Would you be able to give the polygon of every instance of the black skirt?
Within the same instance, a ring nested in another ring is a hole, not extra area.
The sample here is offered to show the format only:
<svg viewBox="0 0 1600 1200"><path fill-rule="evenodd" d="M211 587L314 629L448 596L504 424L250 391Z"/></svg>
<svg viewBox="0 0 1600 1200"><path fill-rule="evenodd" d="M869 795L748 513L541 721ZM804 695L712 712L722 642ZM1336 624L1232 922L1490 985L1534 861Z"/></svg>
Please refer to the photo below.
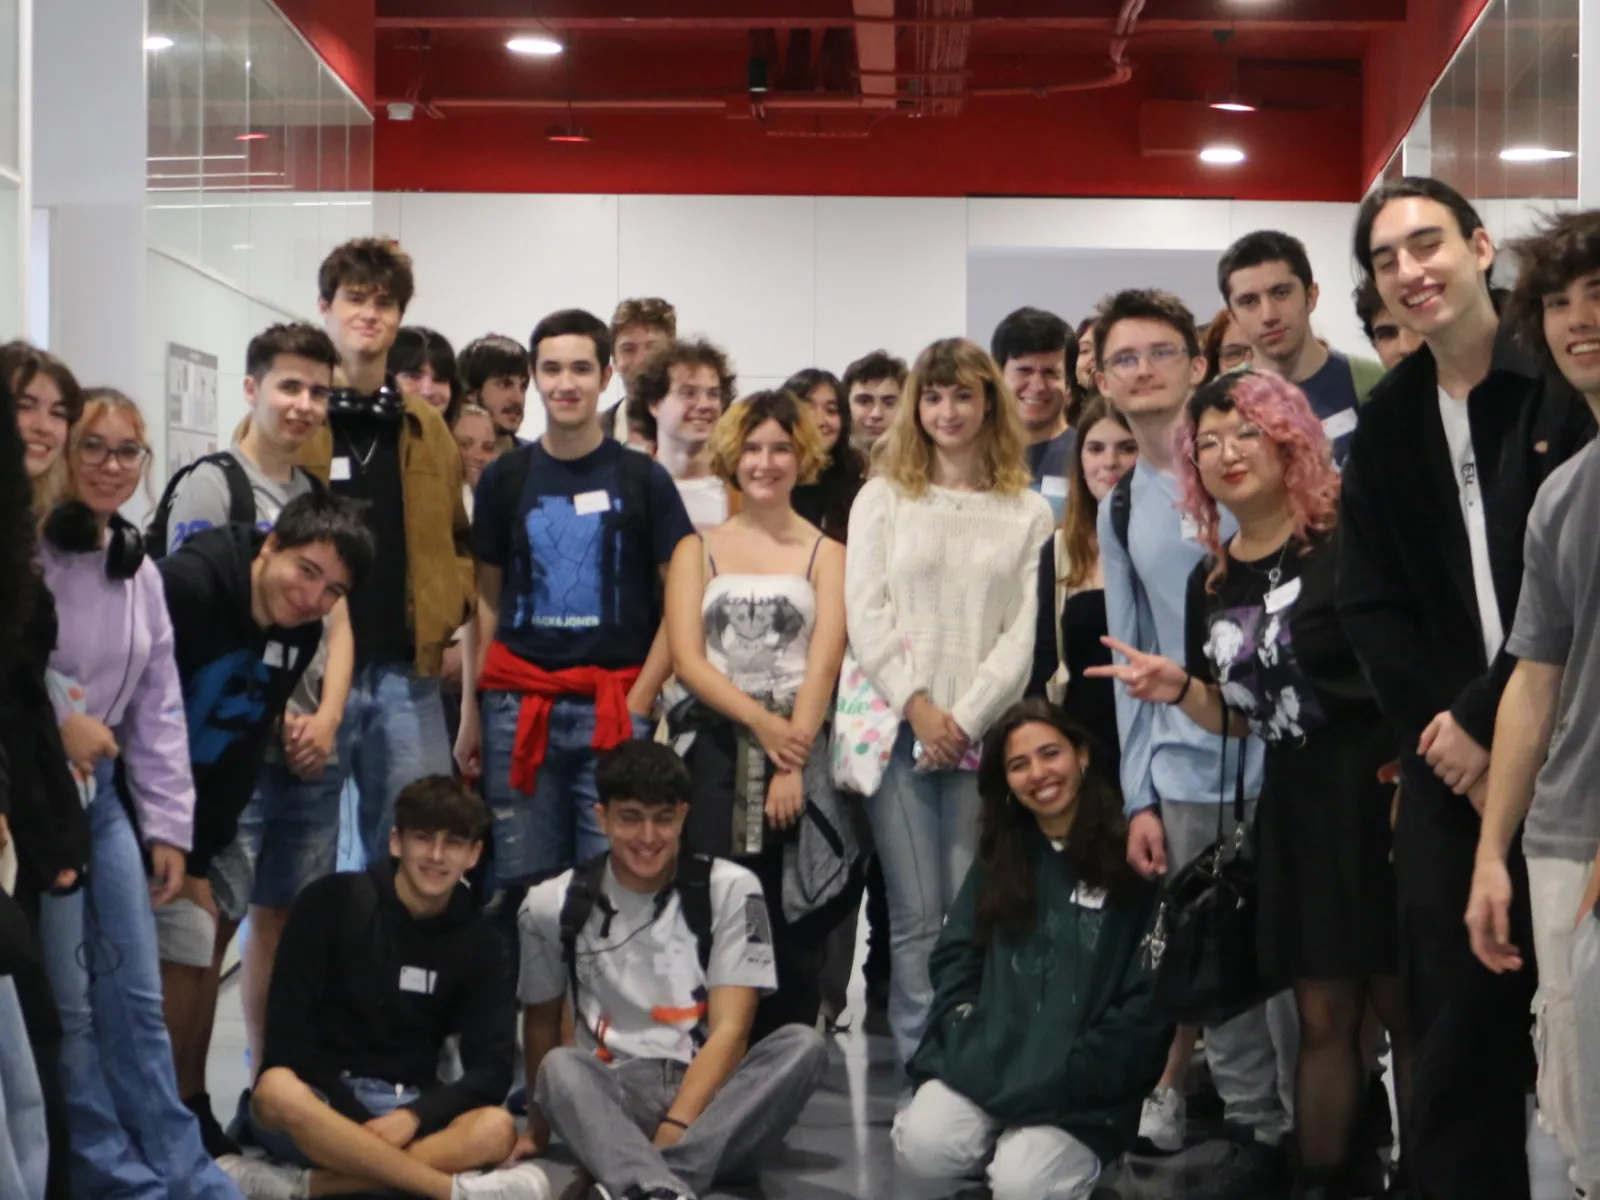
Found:
<svg viewBox="0 0 1600 1200"><path fill-rule="evenodd" d="M1256 848L1259 874L1259 948L1262 969L1268 978L1286 983L1296 979L1341 980L1398 973L1398 917L1389 817L1394 788L1377 780L1378 770L1395 757L1395 734L1374 714L1372 718L1350 715L1311 733L1306 740L1271 744L1267 748L1264 783L1257 810Z"/></svg>

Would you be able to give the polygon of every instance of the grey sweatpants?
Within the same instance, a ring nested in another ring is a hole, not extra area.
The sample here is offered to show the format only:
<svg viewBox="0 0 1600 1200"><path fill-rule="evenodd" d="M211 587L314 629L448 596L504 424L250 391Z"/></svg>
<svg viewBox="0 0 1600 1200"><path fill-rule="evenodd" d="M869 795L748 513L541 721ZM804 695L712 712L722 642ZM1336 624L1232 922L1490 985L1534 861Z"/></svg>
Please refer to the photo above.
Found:
<svg viewBox="0 0 1600 1200"><path fill-rule="evenodd" d="M1223 1100L1226 1120L1251 1128L1257 1140L1277 1145L1292 1129L1294 1073L1298 1055L1299 1027L1292 993L1285 991L1258 1007L1220 1025L1204 1029L1206 1061L1219 1096ZM1195 859L1217 839L1218 807L1215 803L1163 803L1160 809L1165 832L1169 876ZM1230 836L1236 827L1231 804L1223 814L1223 831ZM1247 820L1254 815L1254 801L1247 804Z"/></svg>
<svg viewBox="0 0 1600 1200"><path fill-rule="evenodd" d="M669 1189L692 1198L710 1189L716 1181L753 1173L762 1155L783 1140L821 1080L828 1060L823 1040L812 1028L792 1024L776 1030L753 1047L677 1144L662 1151L652 1144L653 1136L676 1097L687 1067L675 1061L639 1059L609 1065L573 1047L551 1050L540 1066L533 1097L555 1132L594 1179L613 1196L620 1197L632 1187Z"/></svg>

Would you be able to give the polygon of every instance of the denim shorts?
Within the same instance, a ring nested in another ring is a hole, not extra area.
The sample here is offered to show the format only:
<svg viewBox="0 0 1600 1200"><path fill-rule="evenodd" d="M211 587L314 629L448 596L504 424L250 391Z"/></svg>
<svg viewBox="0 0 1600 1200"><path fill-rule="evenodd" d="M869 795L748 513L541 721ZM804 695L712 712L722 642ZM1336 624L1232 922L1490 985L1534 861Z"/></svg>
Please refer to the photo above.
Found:
<svg viewBox="0 0 1600 1200"><path fill-rule="evenodd" d="M377 1079L344 1075L342 1079L373 1118L384 1116L417 1100L421 1094L418 1088ZM252 1117L251 1124L254 1141L270 1159L304 1168L314 1168L318 1165L305 1156L288 1135L263 1129ZM326 1096L319 1091L317 1095L326 1102ZM428 1131L419 1130L419 1136L426 1136Z"/></svg>
<svg viewBox="0 0 1600 1200"><path fill-rule="evenodd" d="M330 763L316 779L299 779L283 763L266 762L260 771L254 796L239 817L237 838L213 860L208 873L220 915L235 922L243 921L249 906L288 909L304 886L336 870L340 819L340 794L344 773L336 763ZM339 745L341 757L348 748Z"/></svg>

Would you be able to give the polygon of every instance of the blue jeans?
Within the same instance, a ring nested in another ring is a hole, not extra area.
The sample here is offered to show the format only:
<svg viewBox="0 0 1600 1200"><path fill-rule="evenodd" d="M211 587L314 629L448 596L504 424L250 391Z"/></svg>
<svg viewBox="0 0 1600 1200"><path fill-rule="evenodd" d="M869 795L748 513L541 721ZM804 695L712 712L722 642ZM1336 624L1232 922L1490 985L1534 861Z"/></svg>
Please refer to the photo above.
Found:
<svg viewBox="0 0 1600 1200"><path fill-rule="evenodd" d="M356 786L358 804L353 823L347 813L341 833L339 862L354 864L388 860L395 799L404 786L424 776L452 774L452 754L445 725L438 677L418 677L408 664L370 664L357 670L343 714L339 771Z"/></svg>
<svg viewBox="0 0 1600 1200"><path fill-rule="evenodd" d="M934 997L927 965L949 909L975 857L980 803L976 771L914 771L911 750L913 736L909 724L902 725L879 789L868 801L868 812L885 880L889 912L891 963L888 1017L900 1061L907 1064L919 1045Z"/></svg>
<svg viewBox="0 0 1600 1200"><path fill-rule="evenodd" d="M0 1195L27 1200L38 1200L45 1195L49 1164L49 1149L43 1096L15 985L10 976L0 976Z"/></svg>
<svg viewBox="0 0 1600 1200"><path fill-rule="evenodd" d="M336 745L337 758L314 779L300 779L281 761L264 762L257 779L255 793L239 818L236 840L214 859L209 872L215 900L223 916L236 922L244 918L249 906L288 909L304 886L337 870L341 811L340 797L352 740L342 724Z"/></svg>
<svg viewBox="0 0 1600 1200"><path fill-rule="evenodd" d="M595 779L596 754L591 745L595 728L594 701L581 697L561 697L553 703L550 715L548 747L531 796L519 792L510 782L511 764L522 694L491 690L481 696L483 791L493 817L494 887L521 887L556 874L607 849L594 812L598 797ZM650 738L654 728L650 718L633 718L634 738Z"/></svg>
<svg viewBox="0 0 1600 1200"><path fill-rule="evenodd" d="M91 1198L112 1197L123 1200L240 1200L239 1192L203 1148L196 1119L178 1097L171 1046L164 1021L155 927L145 871L133 829L110 781L109 765L102 765L90 809L91 851L87 885L74 895L42 897L40 926L46 969L55 992L63 1027L61 1070L72 1140L72 1176L75 1195Z"/></svg>

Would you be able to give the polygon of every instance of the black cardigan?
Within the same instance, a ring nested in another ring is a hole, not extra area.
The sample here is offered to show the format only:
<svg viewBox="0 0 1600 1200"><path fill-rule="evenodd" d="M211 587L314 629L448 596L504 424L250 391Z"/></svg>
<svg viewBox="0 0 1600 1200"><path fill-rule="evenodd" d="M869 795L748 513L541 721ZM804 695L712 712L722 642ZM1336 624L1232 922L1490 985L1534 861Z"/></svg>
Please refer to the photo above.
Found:
<svg viewBox="0 0 1600 1200"><path fill-rule="evenodd" d="M1362 407L1343 476L1340 554L1336 594L1339 615L1386 716L1402 734L1402 752L1411 757L1421 733L1437 714L1447 710L1478 744L1490 748L1499 700L1516 662L1501 648L1492 663L1486 661L1467 532L1438 403L1437 368L1426 345L1390 370ZM1586 405L1566 384L1544 380L1537 362L1517 346L1503 327L1496 341L1489 375L1468 395L1468 411L1483 495L1492 576L1503 627L1511 629L1521 587L1525 524L1536 493L1545 478L1593 437L1594 423Z"/></svg>

